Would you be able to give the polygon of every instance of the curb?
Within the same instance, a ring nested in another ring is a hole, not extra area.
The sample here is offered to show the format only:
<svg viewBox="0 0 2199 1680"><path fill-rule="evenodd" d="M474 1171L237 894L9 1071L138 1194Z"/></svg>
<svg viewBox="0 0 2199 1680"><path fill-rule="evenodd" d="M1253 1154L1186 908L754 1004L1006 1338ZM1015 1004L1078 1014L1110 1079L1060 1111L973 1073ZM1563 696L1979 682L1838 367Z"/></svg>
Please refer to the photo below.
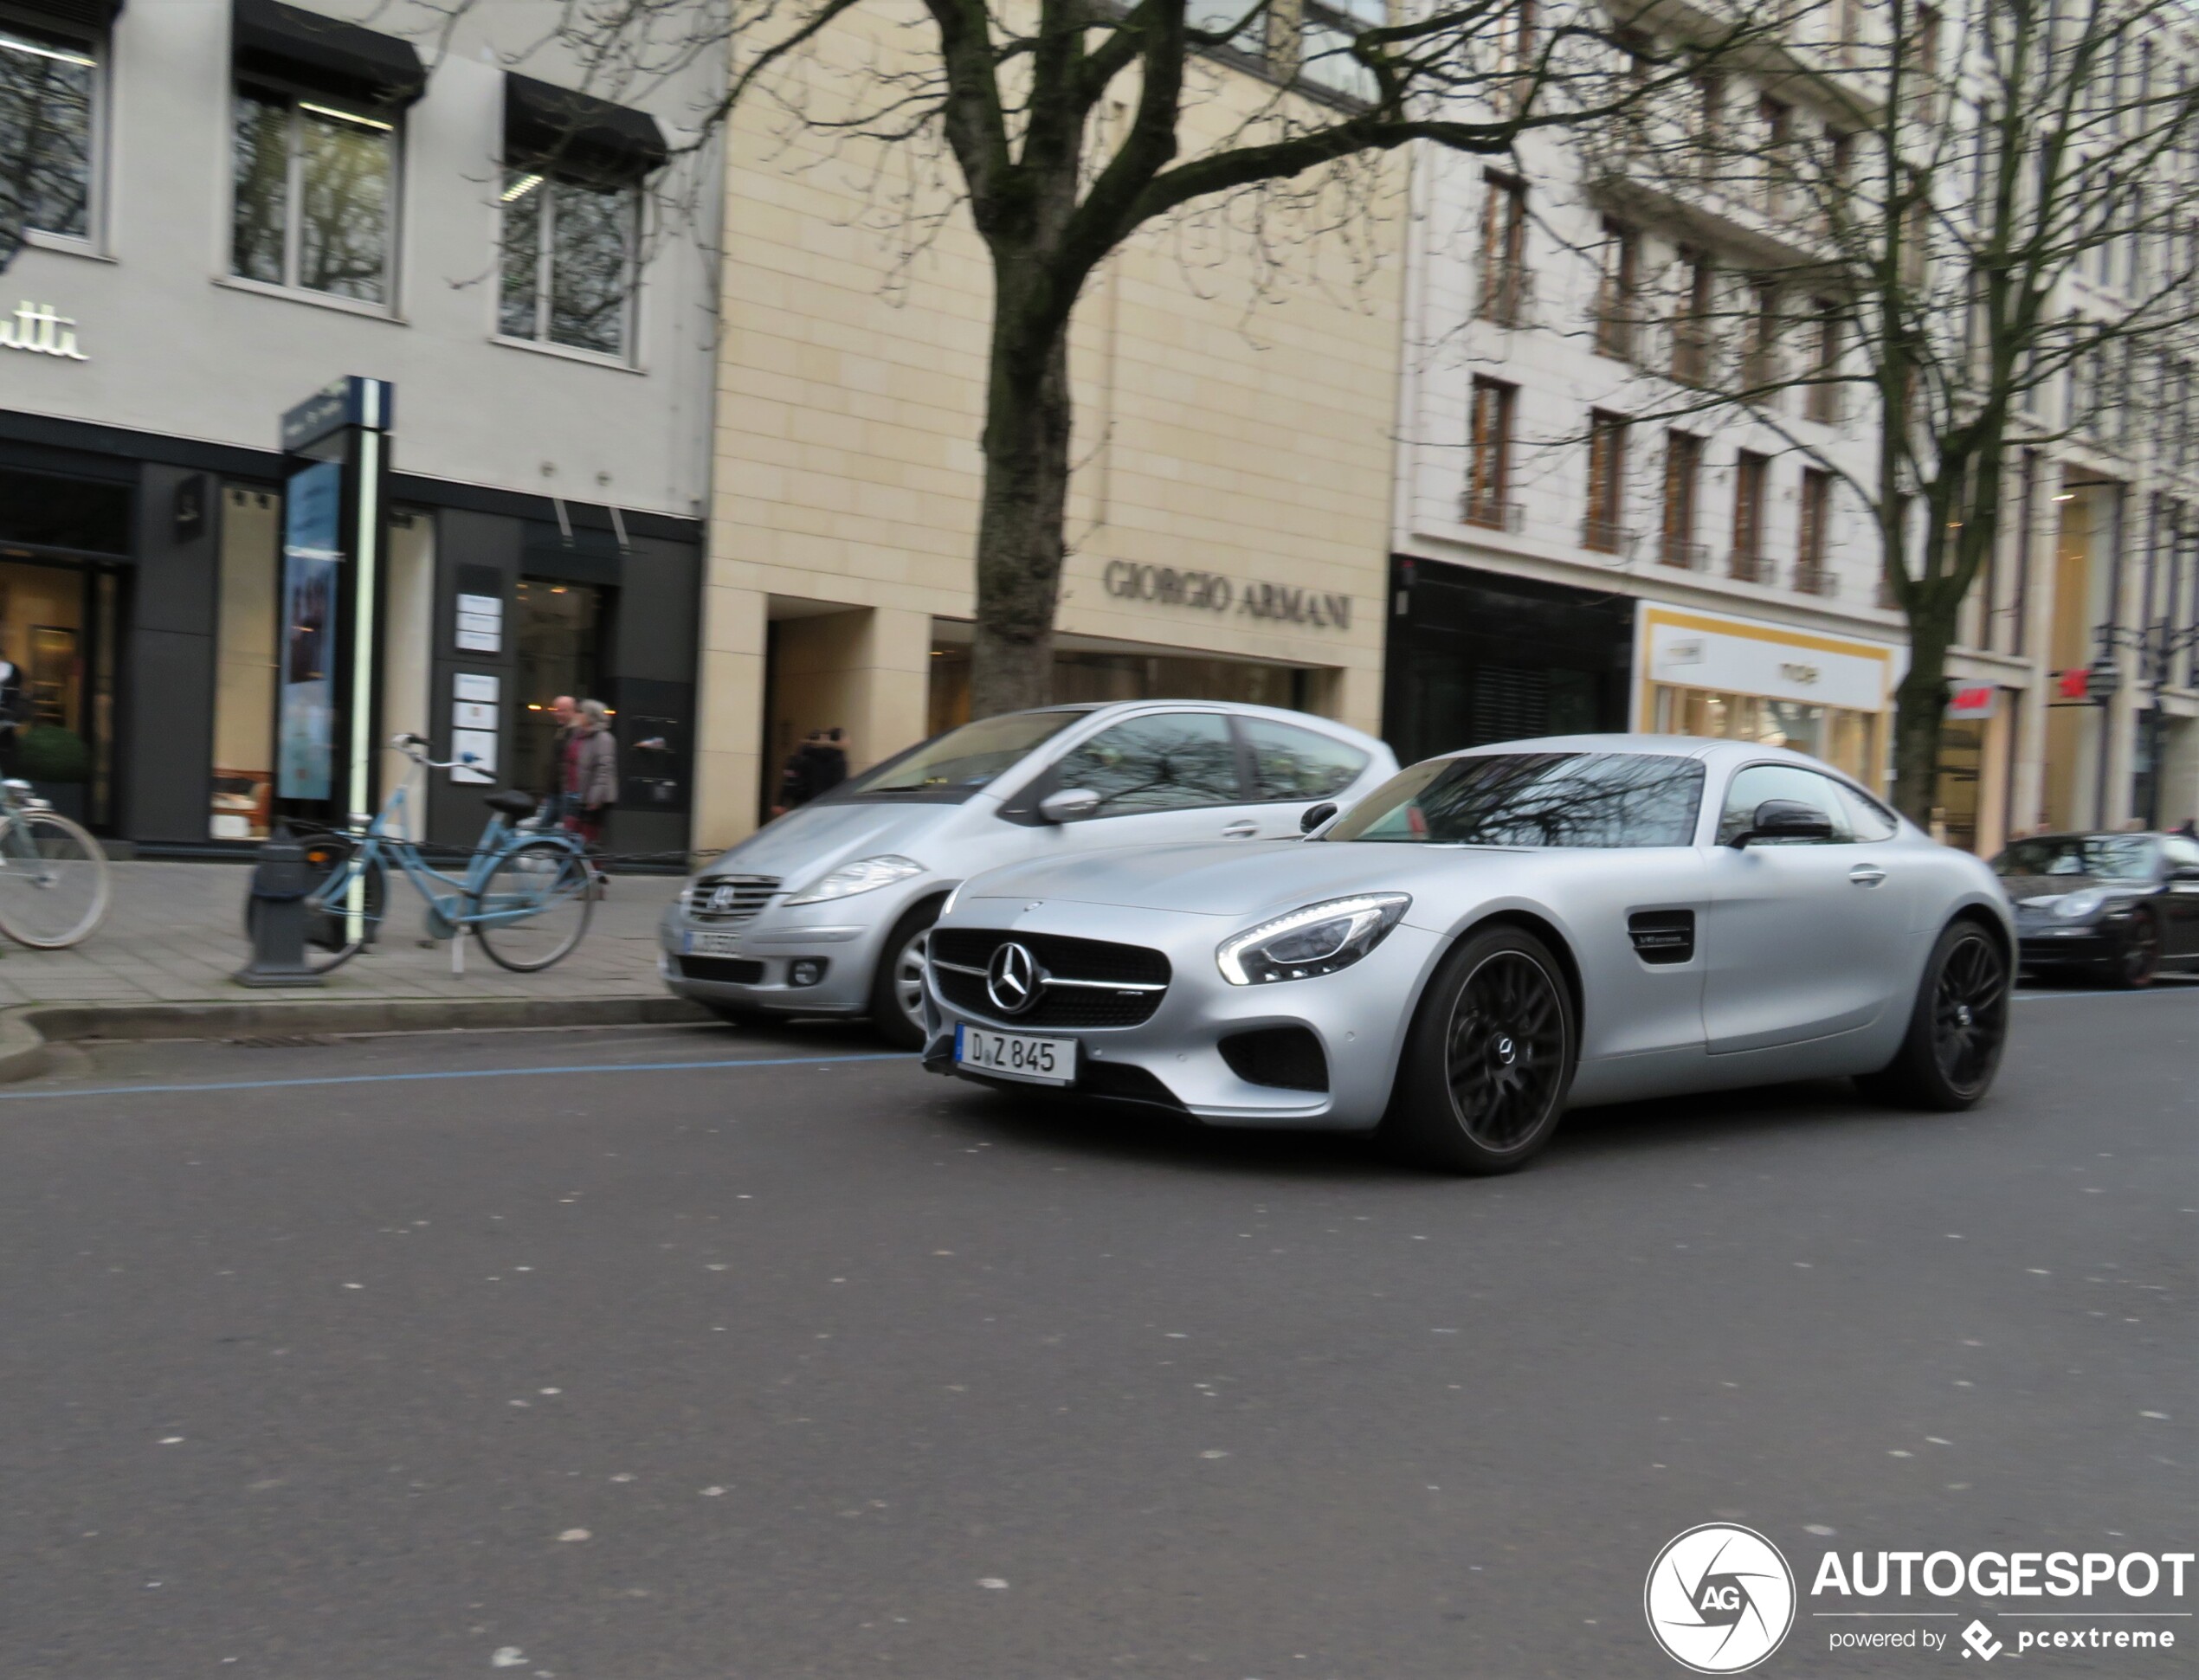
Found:
<svg viewBox="0 0 2199 1680"><path fill-rule="evenodd" d="M345 1033L439 1030L616 1026L707 1021L712 1013L690 1001L667 995L611 998L417 998L267 1001L99 1004L55 1003L23 1005L0 1013L0 1084L33 1078L48 1068L54 1043L149 1041L243 1034L308 1032Z"/></svg>

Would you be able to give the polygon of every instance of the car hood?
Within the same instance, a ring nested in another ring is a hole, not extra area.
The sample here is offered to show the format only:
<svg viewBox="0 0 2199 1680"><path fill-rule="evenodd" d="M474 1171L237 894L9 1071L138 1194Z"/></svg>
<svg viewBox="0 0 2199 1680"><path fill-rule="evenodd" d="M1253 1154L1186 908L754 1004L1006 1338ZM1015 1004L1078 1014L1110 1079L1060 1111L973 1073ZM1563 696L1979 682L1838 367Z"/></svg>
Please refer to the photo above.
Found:
<svg viewBox="0 0 2199 1680"><path fill-rule="evenodd" d="M883 854L906 855L935 871L945 861L938 853L938 832L965 812L962 803L848 800L806 805L777 819L719 856L703 873L726 872L778 877L790 888L799 888L846 862Z"/></svg>
<svg viewBox="0 0 2199 1680"><path fill-rule="evenodd" d="M972 878L958 902L992 898L1059 901L1209 915L1233 918L1365 891L1441 890L1447 904L1480 888L1492 893L1506 890L1523 863L1549 861L1552 853L1364 843L1285 841L1207 842L1126 847L1005 866Z"/></svg>
<svg viewBox="0 0 2199 1680"><path fill-rule="evenodd" d="M2002 877L2001 886L2011 902L2022 908L2035 910L2049 909L2065 897L2081 891L2101 891L2112 897L2147 896L2156 889L2153 883L2114 878L2105 879L2090 876L2054 875Z"/></svg>

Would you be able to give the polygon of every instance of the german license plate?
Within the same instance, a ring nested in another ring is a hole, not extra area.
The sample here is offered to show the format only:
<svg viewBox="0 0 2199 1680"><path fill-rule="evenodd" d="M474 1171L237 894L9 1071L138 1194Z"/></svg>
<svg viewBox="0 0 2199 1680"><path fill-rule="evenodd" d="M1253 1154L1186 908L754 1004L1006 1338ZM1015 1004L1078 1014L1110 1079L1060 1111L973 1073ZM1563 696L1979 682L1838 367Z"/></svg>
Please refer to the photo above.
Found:
<svg viewBox="0 0 2199 1680"><path fill-rule="evenodd" d="M955 1059L958 1065L990 1076L1060 1085L1071 1085L1075 1078L1078 1044L1075 1040L1000 1033L958 1023L956 1033Z"/></svg>
<svg viewBox="0 0 2199 1680"><path fill-rule="evenodd" d="M686 955L713 956L735 956L740 953L739 935L728 931L690 931L683 934L682 952Z"/></svg>

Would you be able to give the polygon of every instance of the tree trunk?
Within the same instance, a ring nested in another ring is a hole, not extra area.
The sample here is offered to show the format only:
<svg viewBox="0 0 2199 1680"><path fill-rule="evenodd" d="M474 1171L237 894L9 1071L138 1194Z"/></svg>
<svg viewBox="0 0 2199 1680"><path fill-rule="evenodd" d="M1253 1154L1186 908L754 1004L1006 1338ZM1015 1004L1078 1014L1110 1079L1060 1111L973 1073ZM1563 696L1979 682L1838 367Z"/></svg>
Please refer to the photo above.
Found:
<svg viewBox="0 0 2199 1680"><path fill-rule="evenodd" d="M1910 616L1910 663L1897 692L1893 762L1894 769L1893 801L1901 813L1928 831L1937 798L1940 736L1947 699L1945 657L1952 639L1953 610L1942 608L1936 601L1929 607L1919 606Z"/></svg>
<svg viewBox="0 0 2199 1680"><path fill-rule="evenodd" d="M1021 342L1008 319L1014 311L996 306L983 445L984 468L977 554L977 595L971 678L971 713L975 718L1048 704L1051 695L1054 619L1063 561L1073 407L1068 379L1067 325L1035 348Z"/></svg>

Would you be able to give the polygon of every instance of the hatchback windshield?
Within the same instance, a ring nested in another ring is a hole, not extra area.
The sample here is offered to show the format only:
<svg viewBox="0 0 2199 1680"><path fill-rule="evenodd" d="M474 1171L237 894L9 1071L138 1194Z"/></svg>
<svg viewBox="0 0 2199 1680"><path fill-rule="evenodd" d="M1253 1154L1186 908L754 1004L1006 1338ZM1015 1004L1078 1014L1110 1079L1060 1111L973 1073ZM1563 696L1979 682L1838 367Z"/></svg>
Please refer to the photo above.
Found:
<svg viewBox="0 0 2199 1680"><path fill-rule="evenodd" d="M836 792L842 795L893 794L966 794L981 788L1020 762L1033 748L1086 716L1082 711L1049 710L1000 715L974 721L930 740L850 781Z"/></svg>
<svg viewBox="0 0 2199 1680"><path fill-rule="evenodd" d="M1542 847L1612 847L1674 846L1692 845L1705 777L1700 762L1679 756L1625 754L1521 753L1428 761L1407 769L1369 795L1321 838L1333 841L1357 840Z"/></svg>
<svg viewBox="0 0 2199 1680"><path fill-rule="evenodd" d="M2015 842L1993 860L1996 872L2003 877L2081 876L2112 879L2151 879L2155 872L2155 848L2151 837L2137 835L2067 835L2042 837Z"/></svg>

